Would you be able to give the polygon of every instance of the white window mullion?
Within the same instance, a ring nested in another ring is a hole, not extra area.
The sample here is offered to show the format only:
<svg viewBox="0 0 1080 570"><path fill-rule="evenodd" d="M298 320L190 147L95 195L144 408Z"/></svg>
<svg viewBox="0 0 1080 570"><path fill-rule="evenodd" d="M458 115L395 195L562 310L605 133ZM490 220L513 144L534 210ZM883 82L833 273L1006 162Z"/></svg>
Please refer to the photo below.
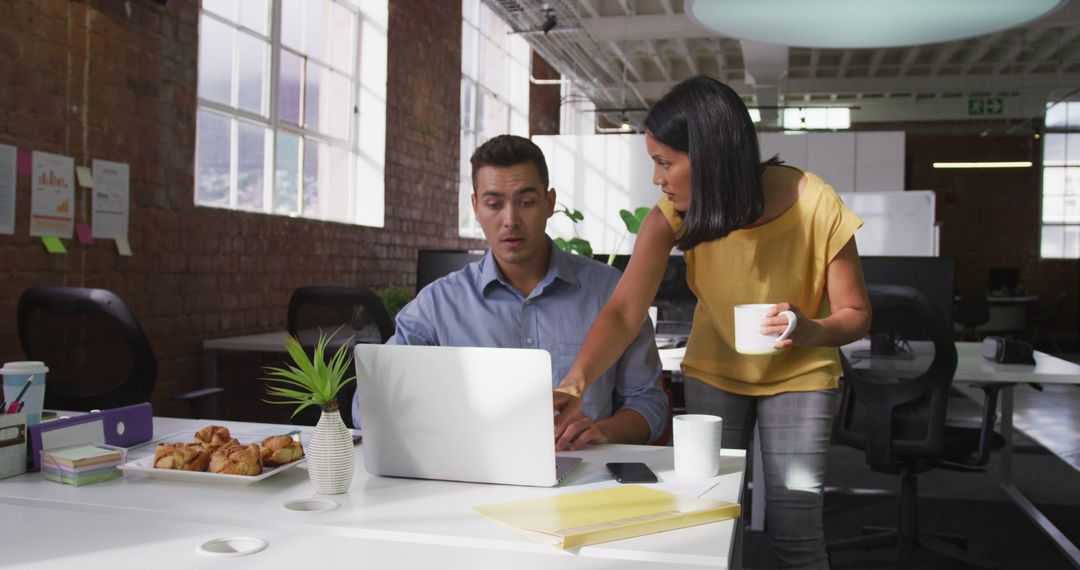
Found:
<svg viewBox="0 0 1080 570"><path fill-rule="evenodd" d="M230 118L230 162L229 185L229 205L230 209L236 209L238 204L238 177L239 165L238 161L239 149L239 121L235 118Z"/></svg>
<svg viewBox="0 0 1080 570"><path fill-rule="evenodd" d="M271 136L268 144L269 150L267 154L267 182L264 186L263 207L264 212L273 212L273 199L276 187L276 144L280 126L279 109L280 58L281 54L281 0L273 0L271 4L271 49L269 83L269 113Z"/></svg>

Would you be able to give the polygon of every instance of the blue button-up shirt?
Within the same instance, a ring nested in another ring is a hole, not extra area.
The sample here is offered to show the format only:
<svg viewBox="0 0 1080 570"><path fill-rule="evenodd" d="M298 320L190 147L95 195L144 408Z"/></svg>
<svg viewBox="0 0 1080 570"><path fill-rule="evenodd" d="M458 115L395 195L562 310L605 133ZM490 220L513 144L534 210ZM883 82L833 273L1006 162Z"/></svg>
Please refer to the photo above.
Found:
<svg viewBox="0 0 1080 570"><path fill-rule="evenodd" d="M396 333L389 344L531 348L547 350L551 354L553 387L557 386L570 368L593 321L612 293L621 274L613 268L586 257L569 254L552 245L548 273L526 298L501 275L490 251L481 259L426 286L396 317ZM583 399L582 411L594 421L606 418L625 408L638 412L649 424L652 441L662 433L668 414L668 400L659 383L661 368L651 323L647 317L637 336L619 360L590 386ZM358 419L358 400L353 400L353 417Z"/></svg>

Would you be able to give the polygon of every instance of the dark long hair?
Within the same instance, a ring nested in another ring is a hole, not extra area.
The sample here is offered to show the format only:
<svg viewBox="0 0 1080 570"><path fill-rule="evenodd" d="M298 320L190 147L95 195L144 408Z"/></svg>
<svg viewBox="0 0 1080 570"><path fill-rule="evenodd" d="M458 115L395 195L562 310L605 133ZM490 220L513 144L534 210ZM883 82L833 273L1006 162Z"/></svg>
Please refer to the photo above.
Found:
<svg viewBox="0 0 1080 570"><path fill-rule="evenodd" d="M764 164L779 164L777 156L763 164L760 159L757 135L748 111L738 94L728 86L712 78L699 76L683 81L674 87L650 109L644 123L648 133L659 142L690 155L690 204L687 212L683 212L683 230L676 243L681 250L688 250L700 243L721 238L759 219L764 211L762 172Z"/></svg>

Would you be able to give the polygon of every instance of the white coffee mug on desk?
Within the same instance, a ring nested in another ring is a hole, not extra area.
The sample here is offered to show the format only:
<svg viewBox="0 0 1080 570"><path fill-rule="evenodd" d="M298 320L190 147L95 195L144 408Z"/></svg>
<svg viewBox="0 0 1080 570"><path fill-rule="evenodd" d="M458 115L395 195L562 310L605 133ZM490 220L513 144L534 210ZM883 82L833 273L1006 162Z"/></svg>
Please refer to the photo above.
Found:
<svg viewBox="0 0 1080 570"><path fill-rule="evenodd" d="M679 477L692 478L707 478L716 476L719 472L721 450L722 420L719 416L700 414L685 414L673 416L673 451L675 472Z"/></svg>
<svg viewBox="0 0 1080 570"><path fill-rule="evenodd" d="M784 332L778 336L774 335L762 334L760 331L763 321L776 304L744 304L734 306L736 345L737 352L749 355L768 355L778 353L779 349L773 348L776 342L789 338L797 326L797 315L792 311L781 311L778 316L783 316L787 318L788 324Z"/></svg>

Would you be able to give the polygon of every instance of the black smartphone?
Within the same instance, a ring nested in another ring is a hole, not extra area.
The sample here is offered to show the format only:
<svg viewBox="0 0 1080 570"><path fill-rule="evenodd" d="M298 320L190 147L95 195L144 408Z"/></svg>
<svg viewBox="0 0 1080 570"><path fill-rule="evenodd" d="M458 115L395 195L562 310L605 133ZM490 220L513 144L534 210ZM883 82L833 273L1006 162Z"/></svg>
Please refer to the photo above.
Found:
<svg viewBox="0 0 1080 570"><path fill-rule="evenodd" d="M610 462L606 464L608 470L619 483L654 483L658 481L657 477L646 464L638 462Z"/></svg>

